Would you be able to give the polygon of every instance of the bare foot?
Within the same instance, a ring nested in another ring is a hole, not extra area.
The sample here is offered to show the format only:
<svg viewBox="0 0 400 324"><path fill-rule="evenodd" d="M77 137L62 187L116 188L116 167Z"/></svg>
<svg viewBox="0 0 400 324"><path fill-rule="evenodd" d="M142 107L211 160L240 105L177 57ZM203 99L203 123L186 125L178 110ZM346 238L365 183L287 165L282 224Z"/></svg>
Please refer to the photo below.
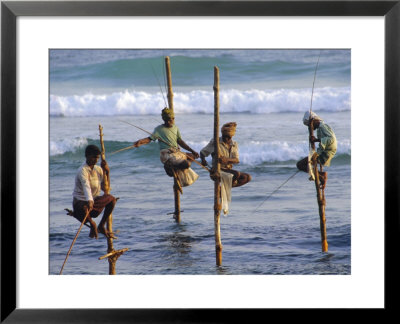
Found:
<svg viewBox="0 0 400 324"><path fill-rule="evenodd" d="M112 238L114 239L115 237L112 232L109 232L104 225L99 225L98 232L104 235L108 238Z"/></svg>
<svg viewBox="0 0 400 324"><path fill-rule="evenodd" d="M89 237L92 238L98 239L98 230L96 224L91 224L90 230Z"/></svg>

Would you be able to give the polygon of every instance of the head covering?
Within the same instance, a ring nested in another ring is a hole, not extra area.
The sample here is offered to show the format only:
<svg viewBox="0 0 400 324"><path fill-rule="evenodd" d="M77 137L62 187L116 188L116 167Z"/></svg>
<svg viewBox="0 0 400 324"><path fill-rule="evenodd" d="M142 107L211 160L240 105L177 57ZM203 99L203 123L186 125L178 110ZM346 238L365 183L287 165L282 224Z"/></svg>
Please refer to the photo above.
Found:
<svg viewBox="0 0 400 324"><path fill-rule="evenodd" d="M311 112L311 116L309 111L306 111L303 118L303 124L307 126L309 126L309 122L310 120L314 120L323 121L322 118L321 118L313 112Z"/></svg>
<svg viewBox="0 0 400 324"><path fill-rule="evenodd" d="M101 154L101 150L95 145L88 145L85 150L85 154L86 158L88 156L96 156Z"/></svg>
<svg viewBox="0 0 400 324"><path fill-rule="evenodd" d="M161 115L163 120L166 121L171 119L174 118L174 114L173 110L166 107L162 110L162 114Z"/></svg>
<svg viewBox="0 0 400 324"><path fill-rule="evenodd" d="M222 136L223 135L234 136L236 131L236 126L237 126L236 122L231 122L224 124L221 129Z"/></svg>

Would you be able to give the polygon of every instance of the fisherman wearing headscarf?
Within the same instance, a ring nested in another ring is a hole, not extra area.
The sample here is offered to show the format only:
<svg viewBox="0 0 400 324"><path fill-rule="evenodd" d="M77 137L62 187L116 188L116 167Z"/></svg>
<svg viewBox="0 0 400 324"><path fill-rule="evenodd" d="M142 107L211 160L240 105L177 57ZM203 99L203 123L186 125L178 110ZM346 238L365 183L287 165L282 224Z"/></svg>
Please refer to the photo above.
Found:
<svg viewBox="0 0 400 324"><path fill-rule="evenodd" d="M237 126L236 122L230 122L225 124L221 127L221 131L222 135L219 139L219 161L221 164L221 171L233 174L232 183L232 187L238 187L243 185L251 181L251 176L246 173L237 171L232 169L234 164L239 164L239 158L238 143L232 139L236 132L236 128ZM200 157L204 166L206 166L207 162L205 158L211 154L214 159L214 139L211 139L209 143L202 149L200 153Z"/></svg>
<svg viewBox="0 0 400 324"><path fill-rule="evenodd" d="M162 110L161 115L164 123L155 128L151 136L139 140L132 144L135 148L149 143L152 141L158 140L160 152L160 161L164 164L164 168L167 174L172 177L176 174L180 181L180 186L189 186L197 180L198 176L190 167L191 165L191 160L198 158L199 154L188 146L182 139L179 129L175 124L175 118L173 110L166 107ZM184 153L180 151L179 146L180 146L191 153Z"/></svg>
<svg viewBox="0 0 400 324"><path fill-rule="evenodd" d="M331 159L335 156L337 149L337 142L335 134L331 127L323 122L322 118L313 112L309 112L307 111L304 115L303 120L303 124L308 127L309 127L312 122L313 129L317 131L317 137L310 136L310 142L314 143L319 141L319 146L316 153L312 156L313 160L323 166L330 166ZM297 168L302 171L308 172L308 162L309 158L307 157L297 162ZM327 172L319 172L319 176L321 183L322 190L326 187L327 178Z"/></svg>

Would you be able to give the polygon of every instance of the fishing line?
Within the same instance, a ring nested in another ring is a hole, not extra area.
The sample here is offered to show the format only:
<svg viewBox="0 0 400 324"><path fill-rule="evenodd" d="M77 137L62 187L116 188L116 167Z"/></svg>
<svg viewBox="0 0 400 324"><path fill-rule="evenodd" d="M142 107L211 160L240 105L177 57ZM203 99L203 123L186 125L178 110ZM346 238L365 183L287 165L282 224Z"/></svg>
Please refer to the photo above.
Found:
<svg viewBox="0 0 400 324"><path fill-rule="evenodd" d="M316 77L317 71L319 64L319 62L321 54L321 50L320 50L317 62L314 73L314 78L313 82L311 98L309 114L309 120L311 120L312 107L313 99L314 90ZM309 149L311 149L311 143L309 140Z"/></svg>
<svg viewBox="0 0 400 324"><path fill-rule="evenodd" d="M161 122L160 121L155 119L155 118L150 117L150 119L154 120L155 121L160 124Z"/></svg>
<svg viewBox="0 0 400 324"><path fill-rule="evenodd" d="M282 187L296 175L301 170L298 170L286 180L278 187L263 201L259 204L253 212L253 213L258 210L259 207L263 204L276 192ZM320 56L321 56L321 52L320 50L314 73L314 77L313 82L311 99L310 108L310 117L311 119L312 106L314 89L315 85L316 75L319 64ZM311 145L311 143L308 144Z"/></svg>
<svg viewBox="0 0 400 324"><path fill-rule="evenodd" d="M189 155L184 152L181 153L183 153L192 161L196 163L206 170L210 172L210 169L209 169L193 158ZM141 130L147 133L147 134L154 135L140 127L125 121L121 120L118 121L128 124ZM158 138L156 139L163 142L169 146L171 146L172 145L159 137L155 137ZM122 151L131 148L135 147L133 146L132 146L125 148L118 151ZM113 154L119 152L117 151L112 153L110 154Z"/></svg>
<svg viewBox="0 0 400 324"><path fill-rule="evenodd" d="M310 115L311 117L312 108L313 96L315 83L317 71L318 67L321 54L321 51L320 51L317 62L315 69L314 76L312 91L310 107Z"/></svg>
<svg viewBox="0 0 400 324"><path fill-rule="evenodd" d="M126 121L120 120L119 121L127 124L137 128L152 136L153 136L153 134L144 129L140 127L130 123ZM171 146L171 144L158 137L156 138L161 141L170 146Z"/></svg>
<svg viewBox="0 0 400 324"><path fill-rule="evenodd" d="M299 172L301 171L299 170L298 170L286 180L270 194L265 200L261 202L253 212L253 213L257 211L259 207L263 204L276 192L283 186Z"/></svg>
<svg viewBox="0 0 400 324"><path fill-rule="evenodd" d="M157 76L154 69L153 65L150 62L151 68L152 66L153 73L156 79L159 86L160 90L161 91L165 106L168 106L165 98L164 93L162 89L161 85Z"/></svg>

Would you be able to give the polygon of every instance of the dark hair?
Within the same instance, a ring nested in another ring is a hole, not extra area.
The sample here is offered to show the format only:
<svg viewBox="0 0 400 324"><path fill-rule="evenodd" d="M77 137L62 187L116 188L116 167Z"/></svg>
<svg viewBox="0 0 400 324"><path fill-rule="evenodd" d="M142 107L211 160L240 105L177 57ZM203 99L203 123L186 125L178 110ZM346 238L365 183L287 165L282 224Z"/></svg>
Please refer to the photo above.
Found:
<svg viewBox="0 0 400 324"><path fill-rule="evenodd" d="M96 156L101 154L101 152L99 148L95 145L88 145L85 150L85 154L86 158L88 156Z"/></svg>

